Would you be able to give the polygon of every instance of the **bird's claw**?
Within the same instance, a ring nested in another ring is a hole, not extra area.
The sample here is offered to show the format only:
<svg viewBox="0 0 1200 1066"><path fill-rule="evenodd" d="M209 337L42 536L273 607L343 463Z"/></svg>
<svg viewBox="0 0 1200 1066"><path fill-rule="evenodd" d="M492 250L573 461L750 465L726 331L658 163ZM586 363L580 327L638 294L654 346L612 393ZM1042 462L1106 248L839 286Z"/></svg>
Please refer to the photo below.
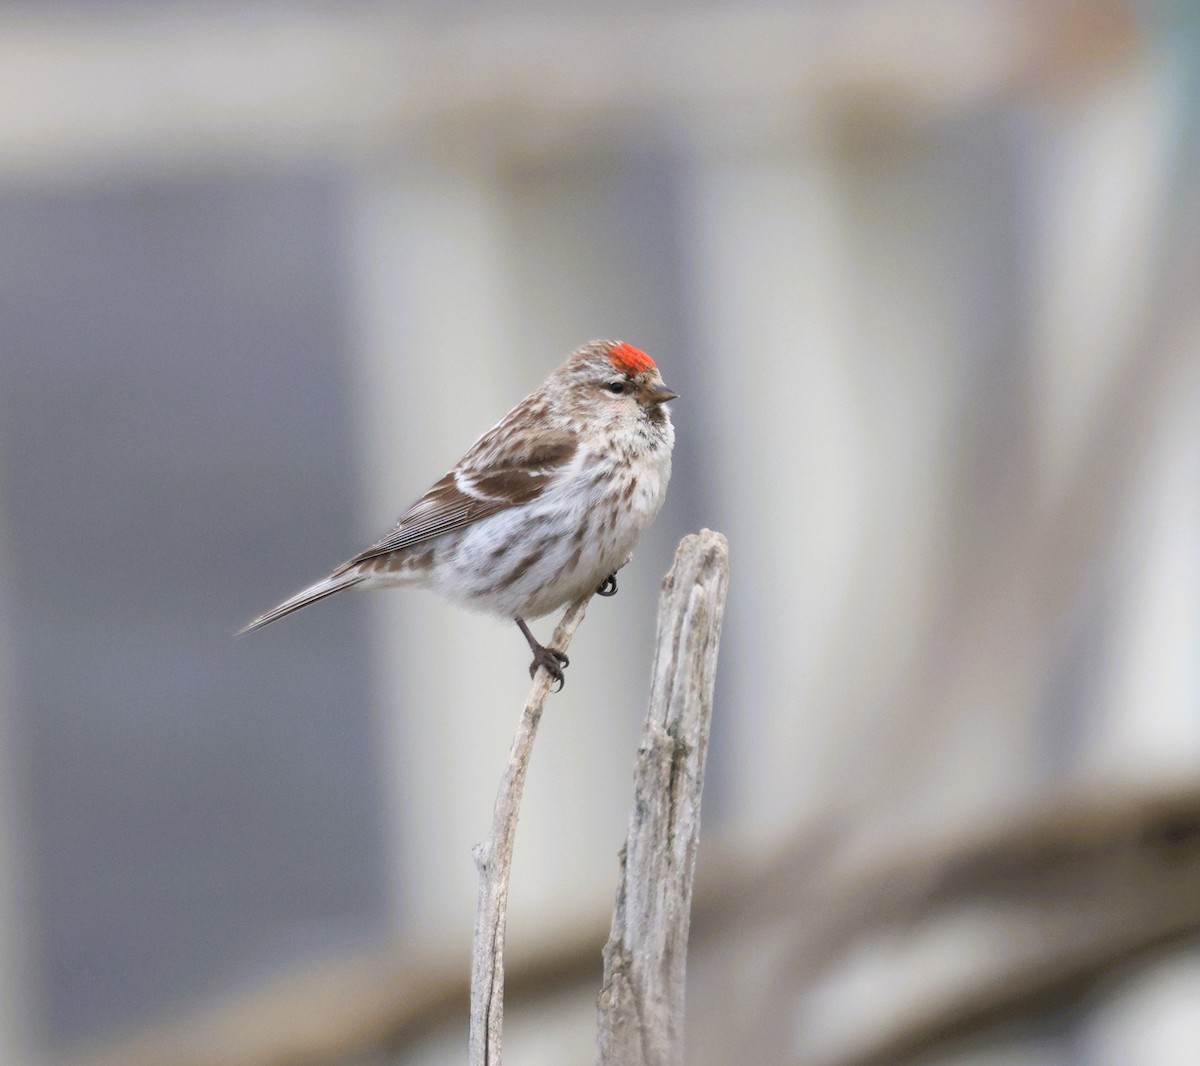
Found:
<svg viewBox="0 0 1200 1066"><path fill-rule="evenodd" d="M540 645L535 651L533 660L530 666L530 674L531 678L535 677L538 668L543 666L557 684L551 691L561 691L565 683L563 671L569 664L569 658L565 653Z"/></svg>
<svg viewBox="0 0 1200 1066"><path fill-rule="evenodd" d="M600 596L607 597L615 595L618 591L615 571L606 577L596 589L596 594Z"/></svg>

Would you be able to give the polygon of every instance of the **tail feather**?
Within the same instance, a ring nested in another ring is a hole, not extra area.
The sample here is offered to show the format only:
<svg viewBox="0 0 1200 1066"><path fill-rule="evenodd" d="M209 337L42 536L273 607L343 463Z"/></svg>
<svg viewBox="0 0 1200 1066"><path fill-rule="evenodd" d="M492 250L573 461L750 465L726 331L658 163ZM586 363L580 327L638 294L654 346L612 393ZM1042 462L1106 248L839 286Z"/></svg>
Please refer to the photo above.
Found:
<svg viewBox="0 0 1200 1066"><path fill-rule="evenodd" d="M350 573L343 573L328 577L302 590L256 618L238 631L237 635L240 636L262 627L302 608L343 590L359 584L363 579L362 575Z"/></svg>

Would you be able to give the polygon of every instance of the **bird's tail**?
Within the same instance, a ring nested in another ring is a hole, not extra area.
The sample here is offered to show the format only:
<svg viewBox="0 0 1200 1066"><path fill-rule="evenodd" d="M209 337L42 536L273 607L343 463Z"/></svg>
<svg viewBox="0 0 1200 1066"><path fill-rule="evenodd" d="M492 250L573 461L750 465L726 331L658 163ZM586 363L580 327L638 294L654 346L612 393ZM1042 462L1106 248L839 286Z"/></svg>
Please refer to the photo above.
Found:
<svg viewBox="0 0 1200 1066"><path fill-rule="evenodd" d="M363 575L350 572L330 576L302 590L253 620L237 632L239 636L260 628L291 613L342 590L359 584L363 579Z"/></svg>

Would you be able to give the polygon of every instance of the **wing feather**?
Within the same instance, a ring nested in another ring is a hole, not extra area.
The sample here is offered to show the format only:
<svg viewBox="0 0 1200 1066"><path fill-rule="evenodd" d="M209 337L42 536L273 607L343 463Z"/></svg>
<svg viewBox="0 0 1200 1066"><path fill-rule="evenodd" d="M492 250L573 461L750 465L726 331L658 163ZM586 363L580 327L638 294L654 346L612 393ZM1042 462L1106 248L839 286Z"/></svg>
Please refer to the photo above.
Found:
<svg viewBox="0 0 1200 1066"><path fill-rule="evenodd" d="M494 462L478 470L465 465L476 453L474 448L461 465L441 479L419 500L403 514L394 528L386 537L338 567L331 576L337 576L366 561L409 548L470 525L502 510L532 502L557 480L574 457L577 447L576 441L565 433L553 438L542 437L531 447L502 464Z"/></svg>

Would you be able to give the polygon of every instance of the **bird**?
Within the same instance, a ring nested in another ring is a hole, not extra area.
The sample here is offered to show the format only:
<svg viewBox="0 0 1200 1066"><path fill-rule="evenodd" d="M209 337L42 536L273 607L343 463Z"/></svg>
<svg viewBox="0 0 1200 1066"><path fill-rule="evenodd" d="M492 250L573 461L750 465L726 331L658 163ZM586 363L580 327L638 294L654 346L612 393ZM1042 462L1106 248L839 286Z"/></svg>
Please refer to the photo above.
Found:
<svg viewBox="0 0 1200 1066"><path fill-rule="evenodd" d="M460 461L405 511L388 534L317 581L249 622L238 634L248 633L347 588L417 587L431 589L459 606L515 621L533 653L530 676L543 667L561 690L569 660L565 653L539 643L527 624L593 591L606 597L617 592L616 575L661 509L669 483L675 435L667 403L679 395L666 386L652 357L623 340L594 340L577 348L542 384L476 440Z"/></svg>

